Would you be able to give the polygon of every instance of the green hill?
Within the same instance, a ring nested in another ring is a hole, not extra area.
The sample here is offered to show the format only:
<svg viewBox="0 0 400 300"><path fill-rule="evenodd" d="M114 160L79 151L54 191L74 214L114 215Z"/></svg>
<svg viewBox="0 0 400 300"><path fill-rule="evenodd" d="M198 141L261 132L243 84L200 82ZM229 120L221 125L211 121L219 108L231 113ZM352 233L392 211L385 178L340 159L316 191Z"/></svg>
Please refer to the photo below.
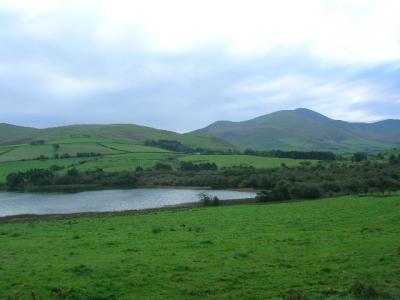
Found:
<svg viewBox="0 0 400 300"><path fill-rule="evenodd" d="M0 126L0 145L12 145L28 143L35 140L43 140L47 143L62 142L66 143L71 142L89 142L103 140L135 144L142 144L147 140L157 140L161 139L176 140L185 145L195 148L220 149L225 150L233 147L228 143L209 136L194 133L182 134L170 131L156 129L143 126L127 124L95 125L75 125L42 129L31 128L27 127L23 127L2 123Z"/></svg>
<svg viewBox="0 0 400 300"><path fill-rule="evenodd" d="M218 138L242 148L251 148L259 150L281 149L284 150L309 150L346 151L376 151L400 146L400 120L387 120L374 123L353 123L335 120L331 119L311 110L301 108L294 110L284 110L265 115L249 120L240 122L220 121L214 123L207 127L193 132Z"/></svg>

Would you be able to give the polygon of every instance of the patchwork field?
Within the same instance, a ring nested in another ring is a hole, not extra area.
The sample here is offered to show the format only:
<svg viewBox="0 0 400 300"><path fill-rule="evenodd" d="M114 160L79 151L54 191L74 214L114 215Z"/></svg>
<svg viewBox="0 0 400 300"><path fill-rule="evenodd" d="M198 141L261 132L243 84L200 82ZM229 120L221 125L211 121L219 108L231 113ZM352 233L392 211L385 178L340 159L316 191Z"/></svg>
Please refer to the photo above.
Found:
<svg viewBox="0 0 400 300"><path fill-rule="evenodd" d="M246 155L189 155L180 159L186 161L190 161L194 163L198 163L211 162L216 164L220 167L243 166L251 166L257 168L272 168L279 167L283 164L286 164L288 166L292 166L300 164L303 160L298 160L285 158L263 157L254 156Z"/></svg>
<svg viewBox="0 0 400 300"><path fill-rule="evenodd" d="M400 292L400 195L388 197L349 197L268 205L246 205L170 210L139 215L115 216L103 216L6 224L0 224L0 299L202 299L206 297L216 299L373 299L377 298L398 299Z"/></svg>
<svg viewBox="0 0 400 300"><path fill-rule="evenodd" d="M5 182L6 176L10 173L20 171L26 171L32 168L48 168L52 166L58 166L64 168L58 172L62 174L71 168L76 168L81 171L93 170L101 167L105 171L133 171L139 166L145 169L150 169L156 164L160 162L171 165L173 169L179 168L180 161L191 161L195 163L211 162L217 164L218 168L237 166L250 166L258 168L273 168L281 166L283 164L290 166L298 165L302 160L279 158L261 157L245 155L186 155L168 151L164 149L135 144L119 143L106 140L94 140L90 138L83 139L70 139L69 142L57 143L60 146L56 149L53 144L35 145L21 145L0 147L0 182ZM101 156L91 157L76 157L77 153L92 153L101 154ZM66 153L71 156L70 158L54 159L55 154L61 156ZM48 159L40 160L37 159L42 155Z"/></svg>

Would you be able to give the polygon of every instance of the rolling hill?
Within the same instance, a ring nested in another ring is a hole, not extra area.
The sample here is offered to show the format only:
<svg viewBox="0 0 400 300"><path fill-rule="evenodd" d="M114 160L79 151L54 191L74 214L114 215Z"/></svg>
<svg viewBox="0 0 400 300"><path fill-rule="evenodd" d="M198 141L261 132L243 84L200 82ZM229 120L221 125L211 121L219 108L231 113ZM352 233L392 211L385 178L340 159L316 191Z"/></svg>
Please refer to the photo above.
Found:
<svg viewBox="0 0 400 300"><path fill-rule="evenodd" d="M230 144L216 138L196 133L178 134L180 133L131 124L90 125L74 125L41 129L18 126L2 123L0 126L0 145L15 145L28 143L35 140L44 140L48 143L57 142L86 142L103 140L135 144L142 144L147 140L157 140L161 139L176 140L185 145L195 148L201 148L226 150L232 148Z"/></svg>
<svg viewBox="0 0 400 300"><path fill-rule="evenodd" d="M388 120L372 123L353 123L331 119L311 110L301 108L294 110L287 110L279 111L242 122L218 121L205 128L192 132L218 138L241 148L250 148L261 150L279 149L284 150L319 150L344 152L349 151L364 151L371 152L400 146L400 120Z"/></svg>

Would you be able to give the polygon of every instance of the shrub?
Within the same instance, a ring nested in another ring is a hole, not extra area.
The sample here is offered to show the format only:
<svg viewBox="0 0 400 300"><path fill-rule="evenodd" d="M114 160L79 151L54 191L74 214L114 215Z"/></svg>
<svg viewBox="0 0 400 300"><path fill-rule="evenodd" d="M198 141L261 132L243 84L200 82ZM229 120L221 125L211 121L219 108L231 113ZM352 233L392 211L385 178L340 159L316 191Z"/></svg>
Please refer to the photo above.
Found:
<svg viewBox="0 0 400 300"><path fill-rule="evenodd" d="M256 201L259 202L266 202L273 201L272 193L269 191L260 191L262 192L258 192L256 197Z"/></svg>
<svg viewBox="0 0 400 300"><path fill-rule="evenodd" d="M20 172L16 173L9 173L6 179L6 185L8 189L13 190L23 189L25 183L24 178L24 174Z"/></svg>
<svg viewBox="0 0 400 300"><path fill-rule="evenodd" d="M319 190L316 186L303 184L298 184L293 187L290 191L292 198L301 199L317 199L321 197L321 194Z"/></svg>
<svg viewBox="0 0 400 300"><path fill-rule="evenodd" d="M291 198L288 189L289 184L285 181L281 181L277 183L272 190L272 199L273 201L288 200Z"/></svg>
<svg viewBox="0 0 400 300"><path fill-rule="evenodd" d="M219 206L220 204L220 199L218 197L214 196L213 198L213 202L212 202L214 206Z"/></svg>
<svg viewBox="0 0 400 300"><path fill-rule="evenodd" d="M153 227L152 229L152 233L156 234L162 232L162 228L160 227Z"/></svg>
<svg viewBox="0 0 400 300"><path fill-rule="evenodd" d="M350 288L349 290L350 294L359 299L363 299L367 300L371 299L375 299L379 296L377 292L373 286L367 283L359 282L355 282Z"/></svg>
<svg viewBox="0 0 400 300"><path fill-rule="evenodd" d="M153 169L159 171L171 171L172 169L171 165L158 162L158 163L154 165Z"/></svg>
<svg viewBox="0 0 400 300"><path fill-rule="evenodd" d="M208 206L209 206L211 202L211 198L207 193L201 192L203 193L199 193L198 195L200 199L200 201L203 205Z"/></svg>

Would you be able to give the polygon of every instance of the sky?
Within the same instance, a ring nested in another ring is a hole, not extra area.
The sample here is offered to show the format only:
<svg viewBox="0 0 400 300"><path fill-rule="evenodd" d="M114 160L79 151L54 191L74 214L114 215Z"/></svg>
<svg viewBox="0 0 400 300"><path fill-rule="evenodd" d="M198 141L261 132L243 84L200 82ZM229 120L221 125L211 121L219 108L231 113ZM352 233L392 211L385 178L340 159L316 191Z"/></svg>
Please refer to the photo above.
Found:
<svg viewBox="0 0 400 300"><path fill-rule="evenodd" d="M144 1L102 0L0 0L0 122L43 128L71 124L104 123L131 123L182 132L198 129L218 120L242 121L282 109L309 108L335 119L362 122L371 122L388 118L400 118L400 0L306 0L302 1L234 0L148 0Z"/></svg>

